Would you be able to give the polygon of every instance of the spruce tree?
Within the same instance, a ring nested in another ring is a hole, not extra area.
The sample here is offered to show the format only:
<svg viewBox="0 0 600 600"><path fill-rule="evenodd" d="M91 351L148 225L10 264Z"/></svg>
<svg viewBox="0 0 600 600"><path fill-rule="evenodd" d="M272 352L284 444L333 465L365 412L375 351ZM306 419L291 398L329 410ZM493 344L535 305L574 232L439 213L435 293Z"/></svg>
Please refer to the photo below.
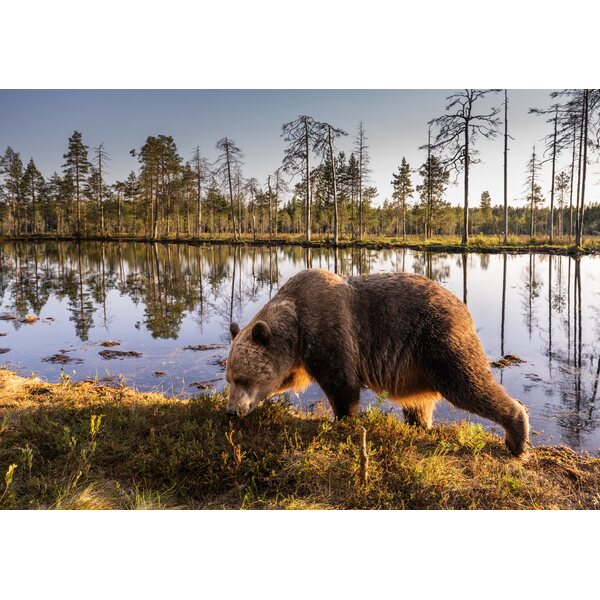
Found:
<svg viewBox="0 0 600 600"><path fill-rule="evenodd" d="M491 196L488 190L482 192L480 200L480 208L483 233L489 233L492 228L492 217Z"/></svg>
<svg viewBox="0 0 600 600"><path fill-rule="evenodd" d="M394 173L391 183L394 190L392 196L396 201L397 211L397 236L399 236L399 224L401 215L402 229L402 236L404 240L406 236L406 210L408 199L413 197L414 189L410 177L410 166L403 156L401 164L398 169L398 173Z"/></svg>
<svg viewBox="0 0 600 600"><path fill-rule="evenodd" d="M23 200L31 205L31 215L30 232L34 234L38 233L37 223L38 221L38 205L44 193L45 185L45 181L42 175L35 165L33 158L31 158L24 172L23 179Z"/></svg>
<svg viewBox="0 0 600 600"><path fill-rule="evenodd" d="M431 237L435 222L441 209L449 205L443 199L446 188L448 184L449 174L439 158L435 154L430 154L425 162L421 167L419 173L423 180L421 184L416 188L420 195L421 199L421 208L424 212L425 230L425 238Z"/></svg>
<svg viewBox="0 0 600 600"><path fill-rule="evenodd" d="M11 147L8 147L5 152L2 158L2 172L4 176L4 194L9 204L13 228L13 234L16 235L20 232L20 210L23 200L23 164L19 153L14 151Z"/></svg>
<svg viewBox="0 0 600 600"><path fill-rule="evenodd" d="M88 147L82 142L82 134L75 130L68 141L68 148L67 153L62 156L66 161L63 167L63 172L70 177L73 183L76 200L76 235L80 237L82 228L81 217L81 201L85 177L88 173L90 168L90 163L88 159Z"/></svg>

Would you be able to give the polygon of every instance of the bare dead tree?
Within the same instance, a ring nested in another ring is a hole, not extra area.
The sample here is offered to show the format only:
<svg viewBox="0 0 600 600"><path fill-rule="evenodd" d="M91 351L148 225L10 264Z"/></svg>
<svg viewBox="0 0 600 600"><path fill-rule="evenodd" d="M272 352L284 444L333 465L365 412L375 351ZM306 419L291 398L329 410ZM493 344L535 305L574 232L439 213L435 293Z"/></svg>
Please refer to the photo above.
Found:
<svg viewBox="0 0 600 600"><path fill-rule="evenodd" d="M334 140L339 137L349 135L344 130L333 127L330 123L320 122L316 124L318 133L315 145L315 151L323 156L324 159L329 158L331 173L334 214L334 245L337 246L339 234L338 229L338 209L336 164L335 159Z"/></svg>
<svg viewBox="0 0 600 600"><path fill-rule="evenodd" d="M535 145L534 144L531 158L528 162L527 169L528 175L526 181L526 187L528 190L528 194L527 199L530 204L530 237L533 239L536 233L536 225L535 218L537 207L542 202L541 189L537 181L538 173L541 167L540 162L537 158Z"/></svg>
<svg viewBox="0 0 600 600"><path fill-rule="evenodd" d="M210 174L210 167L207 159L202 156L199 146L196 146L191 159L194 170L196 181L196 235L200 235L201 231L202 213L202 190L204 182L206 181Z"/></svg>
<svg viewBox="0 0 600 600"><path fill-rule="evenodd" d="M278 225L277 218L279 207L280 195L288 191L288 187L286 182L282 175L283 167L278 167L275 171L273 175L274 179L274 197L273 195L274 204L273 208L274 212L274 216L273 231L276 236L278 232Z"/></svg>
<svg viewBox="0 0 600 600"><path fill-rule="evenodd" d="M556 165L556 160L561 148L558 143L559 119L559 112L562 108L557 102L548 109L539 109L531 108L528 112L538 115L547 115L551 113L552 117L546 121L553 125L553 132L545 137L546 142L546 146L544 154L550 153L549 158L540 161L540 165L550 160L552 164L552 175L550 204L549 227L549 240L552 244L554 237L554 207L555 187Z"/></svg>
<svg viewBox="0 0 600 600"><path fill-rule="evenodd" d="M250 214L252 231L254 240L256 238L256 217L255 212L256 204L255 199L261 192L256 178L252 177L246 181L244 186L244 190L249 196L248 208Z"/></svg>
<svg viewBox="0 0 600 600"><path fill-rule="evenodd" d="M367 138L362 120L358 127L358 131L354 139L354 150L357 156L358 174L359 217L359 239L362 240L364 232L364 224L363 195L365 183L368 183L370 157L368 151Z"/></svg>
<svg viewBox="0 0 600 600"><path fill-rule="evenodd" d="M475 108L476 104L490 94L500 92L494 89L479 90L475 89L466 89L448 96L449 103L446 107L446 114L431 120L430 123L439 129L433 148L442 152L445 156L443 160L446 169L457 174L464 173L464 213L462 237L462 243L467 245L469 237L469 173L470 165L479 163L473 145L478 136L482 136L487 139L492 139L497 135L499 122L498 116L499 108L491 108L486 112L478 113Z"/></svg>
<svg viewBox="0 0 600 600"><path fill-rule="evenodd" d="M505 88L504 93L504 152L503 175L503 199L504 203L503 208L503 228L504 244L507 244L508 230L508 203L507 180L508 158L508 98L507 91Z"/></svg>
<svg viewBox="0 0 600 600"><path fill-rule="evenodd" d="M304 174L305 180L305 222L306 240L311 241L311 193L310 170L310 156L318 139L318 128L315 120L307 115L301 115L296 119L282 125L282 137L288 145L285 151L283 162L283 170L291 175Z"/></svg>
<svg viewBox="0 0 600 600"><path fill-rule="evenodd" d="M578 146L577 159L577 180L575 210L575 242L577 246L581 245L583 240L588 153L590 146L597 149L600 136L600 131L598 114L600 107L600 89L569 89L551 93L552 98L565 98L565 102L561 106L564 116L561 120L561 134L559 138L559 146L568 140L573 146L571 186L572 190L575 182L575 158L576 146ZM596 140L594 140L594 130L596 134ZM572 223L572 208L570 219Z"/></svg>
<svg viewBox="0 0 600 600"><path fill-rule="evenodd" d="M93 160L97 168L98 175L97 182L97 196L100 210L101 222L101 234L104 235L105 229L104 198L104 176L106 173L106 162L110 160L110 157L104 148L104 144L103 142L97 147L92 149L93 153Z"/></svg>
<svg viewBox="0 0 600 600"><path fill-rule="evenodd" d="M235 207L233 188L233 180L241 170L243 154L234 141L227 137L217 141L216 148L221 152L216 161L215 166L215 174L219 176L228 189L230 202L232 224L234 239L238 240L238 234L236 226Z"/></svg>

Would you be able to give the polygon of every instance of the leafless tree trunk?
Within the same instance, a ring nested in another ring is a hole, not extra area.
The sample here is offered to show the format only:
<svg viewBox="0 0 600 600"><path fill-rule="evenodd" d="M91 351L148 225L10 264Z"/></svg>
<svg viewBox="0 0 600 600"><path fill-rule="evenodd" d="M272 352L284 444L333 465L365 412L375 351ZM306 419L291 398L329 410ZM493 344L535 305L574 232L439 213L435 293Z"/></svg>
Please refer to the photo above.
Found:
<svg viewBox="0 0 600 600"><path fill-rule="evenodd" d="M273 224L272 201L272 195L271 178L271 174L268 177L268 197L269 201L268 202L269 223L268 232L271 238L273 234Z"/></svg>
<svg viewBox="0 0 600 600"><path fill-rule="evenodd" d="M554 204L555 182L555 172L557 148L558 111L558 104L555 105L554 128L552 151L552 180L551 187L550 210L550 229L549 238L551 244L553 242L554 234Z"/></svg>
<svg viewBox="0 0 600 600"><path fill-rule="evenodd" d="M571 169L570 186L570 192L569 215L569 242L571 241L573 234L573 192L574 182L575 160L576 151L577 129L577 123L575 119L573 122L573 134L572 157Z"/></svg>
<svg viewBox="0 0 600 600"><path fill-rule="evenodd" d="M504 223L503 227L504 239L504 244L507 244L508 228L508 207L507 184L507 170L508 148L508 100L507 91L505 88L504 93L505 97L504 108L504 163L503 167L504 171L504 188L503 190L504 200L503 219Z"/></svg>
<svg viewBox="0 0 600 600"><path fill-rule="evenodd" d="M309 243L311 240L311 196L310 173L310 141L308 124L305 117L304 121L305 133L304 132L305 140L306 164L306 206L305 210L306 230L306 239Z"/></svg>
<svg viewBox="0 0 600 600"><path fill-rule="evenodd" d="M530 209L531 213L530 222L530 237L533 238L535 237L534 213L535 207L535 159L536 161L535 145L533 148L532 160L531 183L531 194Z"/></svg>
<svg viewBox="0 0 600 600"><path fill-rule="evenodd" d="M331 168L331 172L333 191L334 217L334 245L338 246L338 208L336 175L335 156L333 146L332 129L331 125L327 125L327 142L329 150Z"/></svg>
<svg viewBox="0 0 600 600"><path fill-rule="evenodd" d="M587 158L588 136L588 127L589 117L588 113L589 107L589 90L585 89L583 93L583 108L582 112L583 116L583 160L581 190L581 198L579 204L579 212L576 245L581 247L583 240L584 215L585 195L585 190L587 170Z"/></svg>

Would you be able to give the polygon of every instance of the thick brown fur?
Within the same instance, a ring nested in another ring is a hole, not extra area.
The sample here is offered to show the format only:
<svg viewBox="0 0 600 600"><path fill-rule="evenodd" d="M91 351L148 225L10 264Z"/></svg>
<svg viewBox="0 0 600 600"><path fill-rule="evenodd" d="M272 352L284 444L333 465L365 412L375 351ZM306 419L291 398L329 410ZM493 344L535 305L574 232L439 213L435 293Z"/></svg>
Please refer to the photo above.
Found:
<svg viewBox="0 0 600 600"><path fill-rule="evenodd" d="M424 277L403 273L377 274L344 278L324 270L312 269L303 271L291 278L242 330L232 326L234 340L228 361L227 376L230 386L230 408L243 415L253 409L262 398L285 389L303 389L312 379L321 386L338 418L358 414L360 388L369 388L377 393L386 393L403 407L405 418L411 424L429 427L436 401L443 397L456 406L498 423L506 430L506 445L513 454L520 455L525 450L529 429L527 413L522 404L509 396L501 385L494 380L487 358L476 333L472 319L465 304L442 286Z"/></svg>

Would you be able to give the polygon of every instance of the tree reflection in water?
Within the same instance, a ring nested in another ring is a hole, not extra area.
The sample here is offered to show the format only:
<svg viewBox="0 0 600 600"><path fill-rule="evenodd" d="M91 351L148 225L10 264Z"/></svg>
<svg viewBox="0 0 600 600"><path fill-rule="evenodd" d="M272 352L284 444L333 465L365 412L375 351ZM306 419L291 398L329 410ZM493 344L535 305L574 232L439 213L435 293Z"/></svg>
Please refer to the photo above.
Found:
<svg viewBox="0 0 600 600"><path fill-rule="evenodd" d="M222 378L222 372L212 364L223 357L182 351L186 343L224 344L229 340L228 327L231 319L245 324L291 275L305 268L320 267L347 276L387 271L417 273L445 285L468 303L490 359L509 353L517 354L528 362L496 372L510 393L530 406L533 428L544 432L535 440L566 443L596 451L600 442L600 420L597 409L600 396L600 295L600 258L542 255L449 254L397 249L340 248L336 251L323 248L173 244L44 242L0 244L0 315L11 320L0 320L0 331L10 334L13 351L3 355L3 362L56 379L58 370L40 359L61 349L52 346L52 331L60 331L60 340L79 350L110 338L144 345L144 357L131 366L126 360L112 367L147 389L157 384L149 360L163 361L173 376L194 377L199 369L205 377ZM95 375L105 364L97 361L97 349L89 352L78 367L78 376ZM29 313L56 317L58 321L31 326L20 322ZM323 394L313 386L300 401L308 405ZM36 337L46 331L45 347L35 352ZM443 418L454 416L443 407L437 413Z"/></svg>

